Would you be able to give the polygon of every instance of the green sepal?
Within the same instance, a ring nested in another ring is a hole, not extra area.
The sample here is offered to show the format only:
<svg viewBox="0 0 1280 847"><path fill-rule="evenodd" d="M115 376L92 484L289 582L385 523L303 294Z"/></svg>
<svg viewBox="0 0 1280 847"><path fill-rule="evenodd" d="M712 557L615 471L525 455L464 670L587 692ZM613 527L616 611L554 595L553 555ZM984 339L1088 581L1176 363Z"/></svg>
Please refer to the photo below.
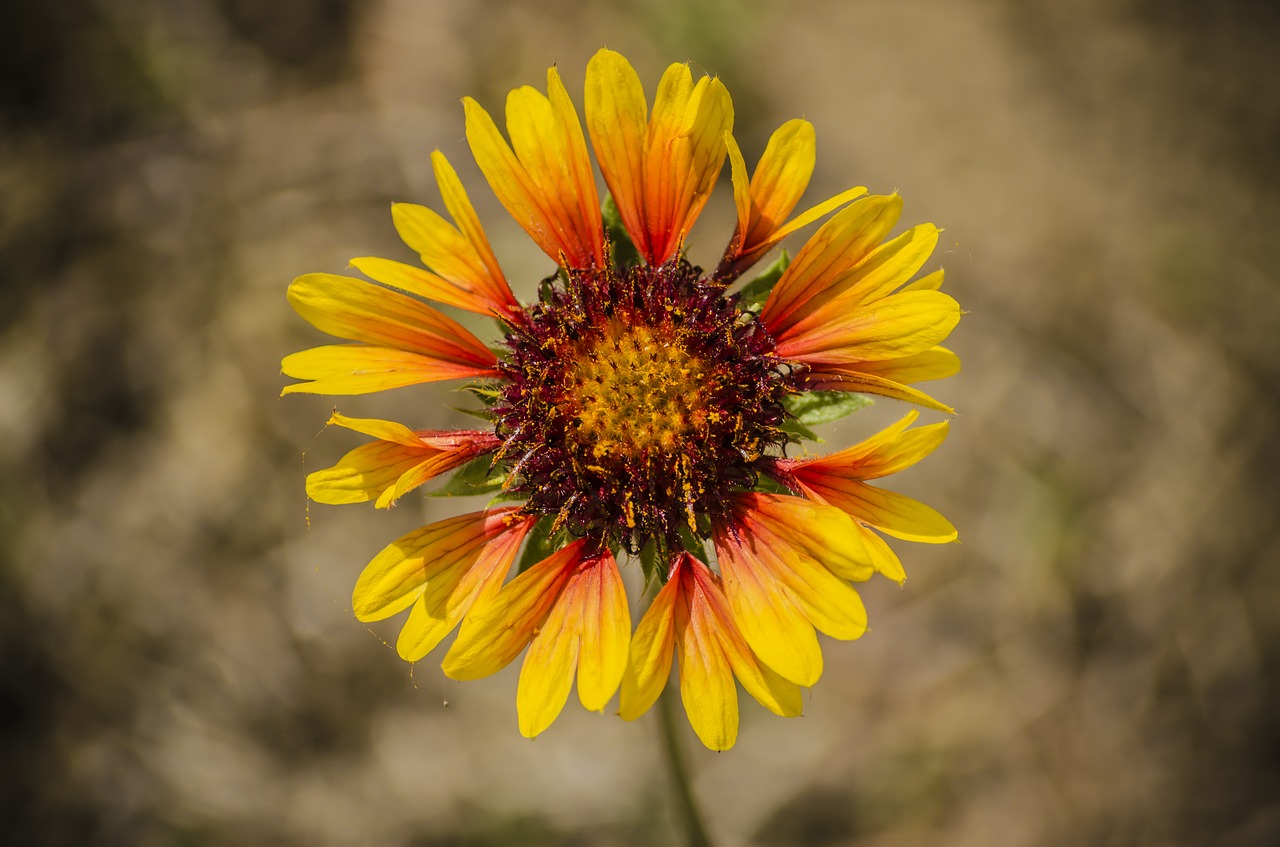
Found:
<svg viewBox="0 0 1280 847"><path fill-rule="evenodd" d="M431 496L441 497L468 496L487 494L500 490L508 475L502 468L494 466L492 458L488 456L481 456L467 463L454 473L441 488L430 492Z"/></svg>
<svg viewBox="0 0 1280 847"><path fill-rule="evenodd" d="M617 206L611 195L606 193L601 209L604 228L610 242L613 264L621 271L640 264L640 256L626 229Z"/></svg>
<svg viewBox="0 0 1280 847"><path fill-rule="evenodd" d="M773 494L791 494L793 493L775 479L765 474L761 474L758 479L753 491L757 492Z"/></svg>
<svg viewBox="0 0 1280 847"><path fill-rule="evenodd" d="M453 411L491 423L494 421L493 413L486 410L469 409L460 407L448 407Z"/></svg>
<svg viewBox="0 0 1280 847"><path fill-rule="evenodd" d="M528 534L517 565L517 573L522 573L548 557L558 549L567 543L566 533L562 530L554 533L550 531L554 521L552 517L544 516L538 520Z"/></svg>
<svg viewBox="0 0 1280 847"><path fill-rule="evenodd" d="M738 293L740 306L755 313L759 313L772 290L790 263L790 257L787 251L783 249L776 260L771 264L758 276L743 287Z"/></svg>
<svg viewBox="0 0 1280 847"><path fill-rule="evenodd" d="M650 586L656 582L660 585L665 583L667 576L665 569L659 566L660 557L657 545L651 538L641 549L637 557L640 564L643 576L643 592L647 592Z"/></svg>
<svg viewBox="0 0 1280 847"><path fill-rule="evenodd" d="M791 417L781 427L784 431L808 440L823 441L810 427L835 421L872 404L872 400L864 395L840 391L808 391L784 397L783 405Z"/></svg>
<svg viewBox="0 0 1280 847"><path fill-rule="evenodd" d="M492 384L475 383L471 383L460 387L458 390L468 392L479 399L487 406L493 406L501 397L501 390Z"/></svg>

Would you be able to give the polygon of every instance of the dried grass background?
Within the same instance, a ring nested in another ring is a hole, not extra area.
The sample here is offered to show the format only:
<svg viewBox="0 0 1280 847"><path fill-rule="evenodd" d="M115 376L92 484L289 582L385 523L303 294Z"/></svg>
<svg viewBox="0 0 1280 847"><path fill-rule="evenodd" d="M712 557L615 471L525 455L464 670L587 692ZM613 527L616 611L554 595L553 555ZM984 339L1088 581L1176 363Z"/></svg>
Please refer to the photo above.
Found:
<svg viewBox="0 0 1280 847"><path fill-rule="evenodd" d="M508 273L525 297L550 268L495 202L464 147L460 96L470 93L495 112L509 87L542 83L552 61L578 94L587 57L604 44L625 53L651 89L667 62L687 60L727 82L749 162L781 121L803 115L817 126L820 159L811 199L860 183L907 198L905 219L946 226L938 257L968 315L952 339L966 370L935 392L962 412L944 448L896 483L954 519L962 544L899 547L911 578L903 591L881 580L864 591L874 631L858 643L826 643L827 670L799 719L786 722L746 705L739 746L724 755L693 749L695 780L714 832L725 845L1266 845L1280 843L1280 440L1280 287L1274 253L1280 221L1280 85L1273 54L1280 14L1266 4L1095 0L924 2L415 2L411 0L64 0L9 9L0 83L0 842L17 845L640 845L677 843L652 715L632 725L570 705L553 729L531 743L515 731L514 671L464 686L442 679L436 654L410 671L385 645L395 625L361 626L349 612L350 587L363 564L396 535L468 505L415 496L393 512L306 505L302 478L354 445L342 432L320 432L331 398L278 397L280 356L320 340L285 304L287 281L305 271L341 272L353 255L409 256L390 226L390 201L438 203L427 155L437 145L459 166ZM448 386L341 401L342 411L435 427L463 424ZM711 259L732 226L726 174L695 235L694 258ZM844 444L903 411L883 401L830 434Z"/></svg>

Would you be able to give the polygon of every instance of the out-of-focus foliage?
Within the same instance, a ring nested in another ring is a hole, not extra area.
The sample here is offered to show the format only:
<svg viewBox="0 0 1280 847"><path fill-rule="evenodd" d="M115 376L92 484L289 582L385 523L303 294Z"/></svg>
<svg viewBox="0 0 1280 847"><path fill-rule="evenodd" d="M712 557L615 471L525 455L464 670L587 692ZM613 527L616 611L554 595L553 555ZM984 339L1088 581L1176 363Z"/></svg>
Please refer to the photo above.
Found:
<svg viewBox="0 0 1280 847"><path fill-rule="evenodd" d="M375 517L305 503L302 479L354 445L340 431L321 432L329 398L279 398L278 359L319 339L284 303L287 281L305 271L341 272L352 255L411 258L390 227L390 201L437 202L427 155L437 145L458 165L507 270L525 298L551 269L500 210L468 157L458 97L473 93L489 107L555 62L574 91L587 59L602 43L626 53L652 87L666 62L687 59L727 81L749 162L781 121L803 115L819 132L814 198L857 184L904 194L908 219L938 222L949 288L971 312L952 341L966 367L938 393L962 412L945 447L903 478L904 491L935 505L960 527L962 544L908 552L908 587L868 586L872 633L859 643L827 645L827 675L794 722L749 711L732 754L690 753L712 828L725 842L767 845L1280 844L1280 486L1280 285L1274 247L1280 216L1280 82L1272 59L1280 15L1261 4L1171 2L662 2L67 0L9 8L0 67L0 814L5 844L652 845L674 837L654 726L569 710L553 730L531 744L513 726L514 674L462 687L441 678L435 655L410 672L384 644L394 630L356 624L348 606L354 576L388 538L483 500L417 497ZM399 418L416 427L468 426L466 396L442 387L341 402L343 413ZM694 235L693 259L713 262L734 220L726 176ZM820 430L834 448L902 411L885 402Z"/></svg>

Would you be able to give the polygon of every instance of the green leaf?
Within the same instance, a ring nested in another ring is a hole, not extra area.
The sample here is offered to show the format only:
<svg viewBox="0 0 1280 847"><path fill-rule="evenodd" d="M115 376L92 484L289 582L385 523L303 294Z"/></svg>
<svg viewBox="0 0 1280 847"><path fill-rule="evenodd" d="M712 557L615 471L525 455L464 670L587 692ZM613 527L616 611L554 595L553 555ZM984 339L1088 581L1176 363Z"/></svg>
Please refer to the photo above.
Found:
<svg viewBox="0 0 1280 847"><path fill-rule="evenodd" d="M640 256L626 229L617 206L610 194L606 193L601 209L604 228L611 244L614 265L623 270L640 264Z"/></svg>
<svg viewBox="0 0 1280 847"><path fill-rule="evenodd" d="M500 490L507 476L506 472L500 467L493 466L491 456L481 456L469 462L456 471L440 489L430 492L431 496L443 497L480 495L487 494Z"/></svg>
<svg viewBox="0 0 1280 847"><path fill-rule="evenodd" d="M517 566L517 573L522 573L546 558L562 546L566 541L563 530L555 533L550 532L554 521L551 517L544 517L539 519L527 536L526 541Z"/></svg>
<svg viewBox="0 0 1280 847"><path fill-rule="evenodd" d="M802 438L821 442L822 440L810 427L837 420L872 404L872 400L864 395L839 391L809 391L784 398L783 405L792 417L781 427L784 431L798 436Z"/></svg>
<svg viewBox="0 0 1280 847"><path fill-rule="evenodd" d="M742 288L739 293L740 303L743 308L758 313L774 287L790 263L790 257L787 251L783 249L775 262L770 265L758 276Z"/></svg>

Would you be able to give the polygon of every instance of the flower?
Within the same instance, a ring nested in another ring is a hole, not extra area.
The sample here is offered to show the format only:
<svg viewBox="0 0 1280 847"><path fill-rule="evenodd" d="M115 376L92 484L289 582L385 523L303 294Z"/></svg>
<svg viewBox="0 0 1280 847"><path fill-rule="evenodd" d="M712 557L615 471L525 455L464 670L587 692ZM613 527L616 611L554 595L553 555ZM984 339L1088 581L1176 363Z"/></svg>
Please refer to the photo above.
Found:
<svg viewBox="0 0 1280 847"><path fill-rule="evenodd" d="M352 343L321 346L285 357L286 393L363 394L439 380L463 380L482 404L483 429L439 431L334 414L329 422L373 438L306 480L311 499L330 504L370 502L383 509L438 476L454 471L442 494L496 494L488 508L428 525L391 543L366 566L353 591L353 610L365 622L411 610L396 647L406 661L421 660L456 628L459 634L442 661L445 674L461 681L490 675L525 653L517 691L518 728L532 738L553 724L575 684L584 707L602 711L621 687L621 716L642 715L665 687L675 657L689 721L708 748L731 748L739 731L735 678L757 701L781 716L799 715L802 689L823 673L818 633L853 640L866 631L866 612L853 584L881 574L901 583L903 566L880 534L931 544L955 539L955 528L930 507L870 484L923 458L946 437L946 422L913 428L915 413L861 444L826 456L787 455L813 434L807 427L855 410L863 393L879 395L950 413L951 409L912 385L956 373L959 360L941 345L961 316L938 271L911 282L937 245L937 227L922 223L891 239L903 201L855 187L792 217L814 171L813 125L794 119L775 131L751 174L734 137L732 101L721 82L674 63L662 74L651 109L638 75L620 54L601 49L587 65L584 125L555 68L548 70L546 94L526 85L507 96L505 136L481 104L464 98L466 134L473 156L499 201L557 267L529 305L515 298L458 176L441 152L431 158L449 220L418 204L393 204L393 225L424 267L368 256L351 262L366 278L308 273L291 283L288 300L315 327ZM738 224L716 268L708 273L688 262L683 247L728 160ZM646 581L660 586L634 635L619 560L639 562ZM738 279L791 233L828 217L789 263L785 254L758 278L737 289ZM505 330L496 351L424 300L497 318ZM610 192L601 204L587 141Z"/></svg>

